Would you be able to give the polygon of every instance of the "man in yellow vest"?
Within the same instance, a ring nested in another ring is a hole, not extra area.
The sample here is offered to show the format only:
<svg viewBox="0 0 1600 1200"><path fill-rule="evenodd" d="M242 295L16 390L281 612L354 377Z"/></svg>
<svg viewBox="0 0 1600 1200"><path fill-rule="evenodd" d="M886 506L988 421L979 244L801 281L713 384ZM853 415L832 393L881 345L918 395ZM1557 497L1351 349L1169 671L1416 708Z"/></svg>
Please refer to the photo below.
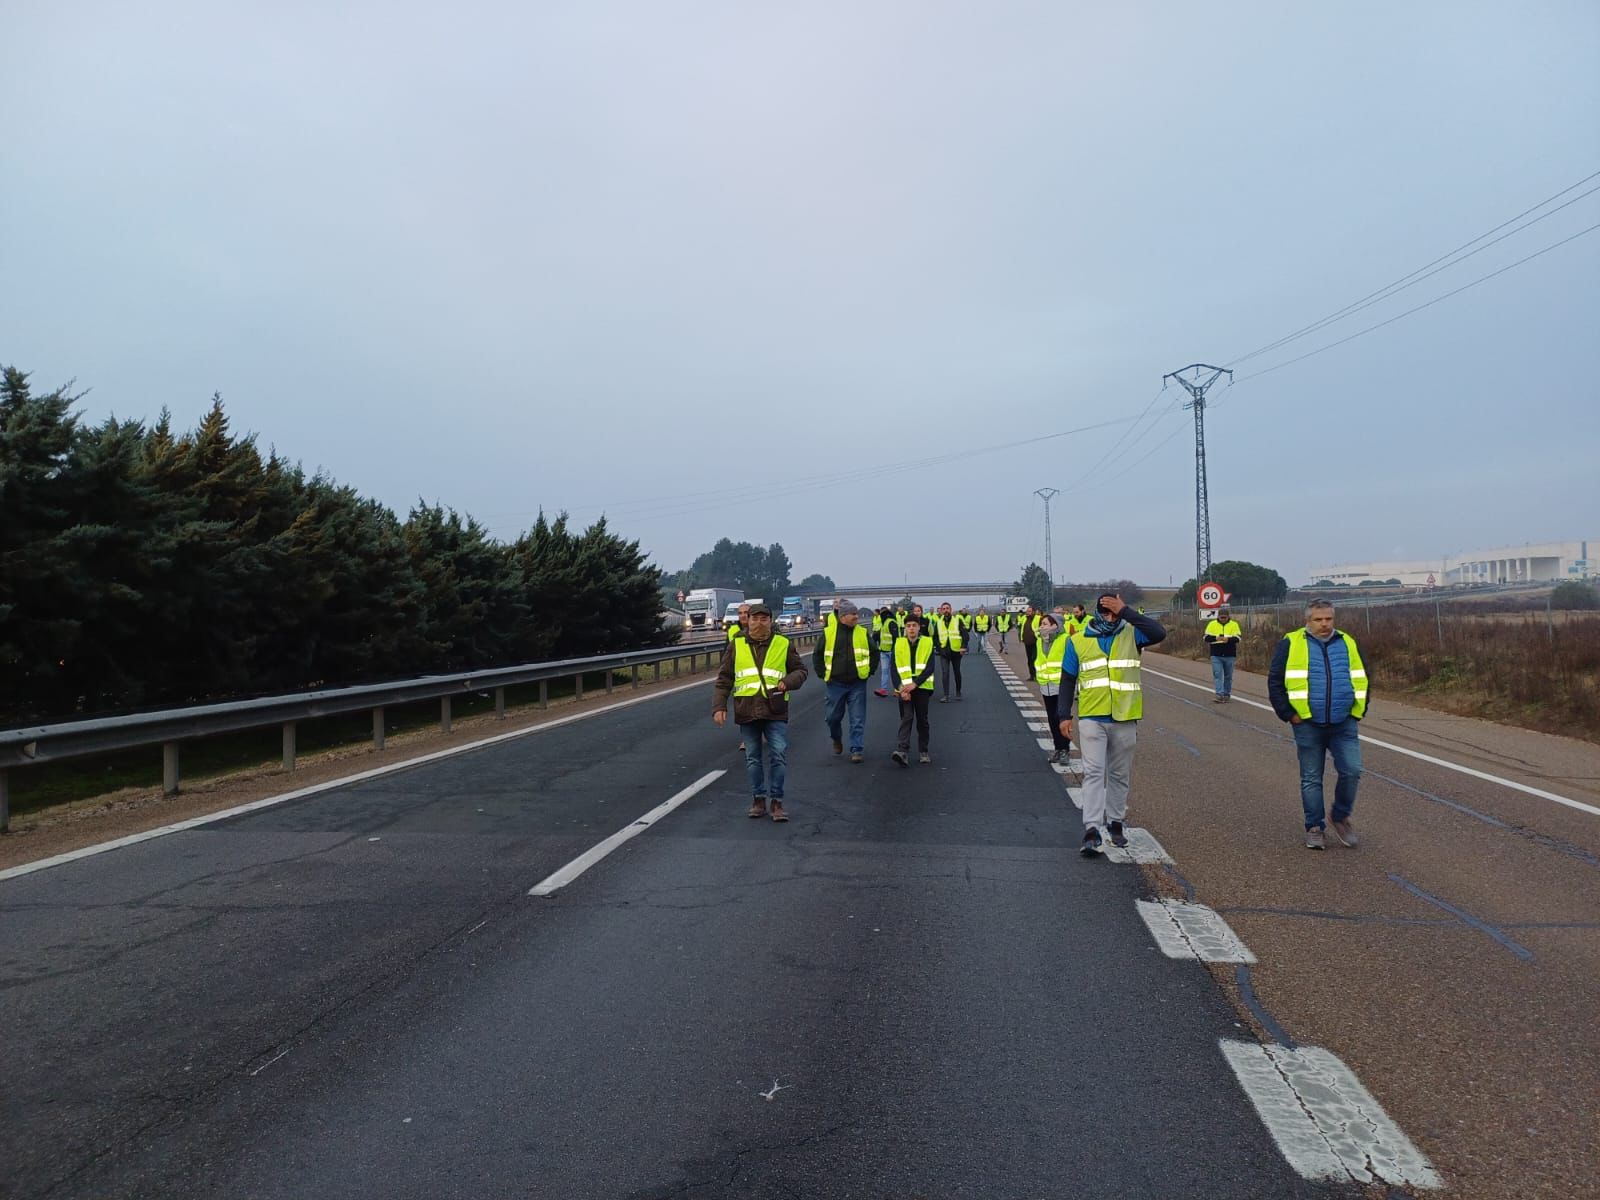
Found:
<svg viewBox="0 0 1600 1200"><path fill-rule="evenodd" d="M1354 637L1335 628L1335 606L1327 599L1315 599L1307 606L1305 627L1288 633L1278 645L1268 671L1269 698L1279 719L1291 724L1299 765L1306 848L1325 850L1324 774L1326 758L1331 755L1337 775L1331 821L1335 837L1350 849L1360 844L1351 817L1362 769L1359 724L1368 711L1368 677Z"/></svg>
<svg viewBox="0 0 1600 1200"><path fill-rule="evenodd" d="M962 700L962 658L967 652L964 623L958 615L952 612L951 604L944 602L933 620L935 640L940 664L939 670L941 689L939 703L946 703L950 701L952 677L954 682L954 696L957 701Z"/></svg>
<svg viewBox="0 0 1600 1200"><path fill-rule="evenodd" d="M744 632L747 624L750 607L749 603L740 603L737 612L737 619L735 623L727 627L726 640L731 645L736 638L744 636Z"/></svg>
<svg viewBox="0 0 1600 1200"><path fill-rule="evenodd" d="M981 653L985 650L986 638L992 626L992 619L985 606L980 606L973 618L972 631L974 648Z"/></svg>
<svg viewBox="0 0 1600 1200"><path fill-rule="evenodd" d="M1142 718L1141 659L1143 649L1164 640L1167 632L1157 621L1128 607L1117 593L1104 593L1097 600L1096 617L1070 638L1062 656L1059 713L1068 713L1074 689L1077 697L1077 735L1083 765L1082 816L1085 830L1080 852L1086 857L1099 857L1103 825L1114 846L1127 846L1123 823L1126 813L1138 722ZM1058 723L1063 737L1073 738L1073 721L1065 718Z"/></svg>
<svg viewBox="0 0 1600 1200"><path fill-rule="evenodd" d="M859 607L847 600L841 600L835 610L837 620L826 628L813 653L812 669L825 684L827 697L825 717L835 756L844 753L843 720L848 711L850 762L861 763L864 759L867 681L878 666L879 650L867 627L861 625Z"/></svg>
<svg viewBox="0 0 1600 1200"><path fill-rule="evenodd" d="M1229 607L1223 606L1217 610L1216 617L1209 622L1204 631L1204 639L1210 649L1215 698L1214 703L1224 703L1231 700L1231 691L1238 644L1243 639L1240 625L1232 619Z"/></svg>
<svg viewBox="0 0 1600 1200"><path fill-rule="evenodd" d="M900 722L897 745L891 759L903 768L909 765L910 733L915 722L919 746L919 763L930 763L930 732L929 705L934 685L934 667L935 649L932 637L923 634L921 616L912 613L906 620L904 634L896 639L892 656L894 689L899 699Z"/></svg>
<svg viewBox="0 0 1600 1200"><path fill-rule="evenodd" d="M897 617L894 611L885 605L878 614L877 631L874 639L879 651L880 677L876 695L886 698L890 695L891 673L894 639L899 636L903 617Z"/></svg>
<svg viewBox="0 0 1600 1200"><path fill-rule="evenodd" d="M999 639L999 649L1002 654L1006 651L1008 635L1013 623L1012 615L1003 609L998 615L995 623Z"/></svg>
<svg viewBox="0 0 1600 1200"><path fill-rule="evenodd" d="M733 696L735 720L744 744L747 772L753 798L748 816L754 819L768 815L769 798L771 819L780 822L788 820L784 807L787 762L789 695L807 679L806 667L789 639L773 631L771 608L763 602L752 605L746 617L746 633L731 643L729 652L724 654L714 688L712 719L720 727L726 723L728 696ZM763 743L766 751L765 769L763 763Z"/></svg>
<svg viewBox="0 0 1600 1200"><path fill-rule="evenodd" d="M1030 680L1036 680L1036 665L1038 629L1042 613L1030 603L1019 621L1019 635L1022 641Z"/></svg>

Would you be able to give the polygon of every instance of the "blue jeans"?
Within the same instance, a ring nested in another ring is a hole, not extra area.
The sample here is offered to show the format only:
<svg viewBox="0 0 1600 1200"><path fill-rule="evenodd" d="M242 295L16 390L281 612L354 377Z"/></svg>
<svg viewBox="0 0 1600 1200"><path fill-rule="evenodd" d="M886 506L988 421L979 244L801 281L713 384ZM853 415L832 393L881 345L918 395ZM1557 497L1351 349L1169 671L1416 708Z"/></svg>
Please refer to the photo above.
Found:
<svg viewBox="0 0 1600 1200"><path fill-rule="evenodd" d="M893 658L892 649L880 654L880 672L879 689L885 691L889 691L892 680L891 669Z"/></svg>
<svg viewBox="0 0 1600 1200"><path fill-rule="evenodd" d="M845 684L830 682L826 684L826 724L833 740L842 741L842 724L847 708L850 725L849 752L860 753L864 751L864 737L867 687L865 680L854 683Z"/></svg>
<svg viewBox="0 0 1600 1200"><path fill-rule="evenodd" d="M787 759L787 722L775 720L758 720L739 727L745 750L747 775L754 797L770 796L772 800L781 800L784 795ZM761 750L764 736L770 769L764 773Z"/></svg>
<svg viewBox="0 0 1600 1200"><path fill-rule="evenodd" d="M1236 658L1232 657L1214 656L1210 659L1212 670L1215 694L1219 696L1230 696L1231 692Z"/></svg>
<svg viewBox="0 0 1600 1200"><path fill-rule="evenodd" d="M1343 722L1333 725L1316 725L1306 720L1291 726L1298 755L1305 826L1307 830L1324 827L1323 777L1325 769L1325 756L1331 755L1337 775L1331 819L1336 822L1348 819L1352 811L1362 770L1358 723L1355 718L1346 718Z"/></svg>

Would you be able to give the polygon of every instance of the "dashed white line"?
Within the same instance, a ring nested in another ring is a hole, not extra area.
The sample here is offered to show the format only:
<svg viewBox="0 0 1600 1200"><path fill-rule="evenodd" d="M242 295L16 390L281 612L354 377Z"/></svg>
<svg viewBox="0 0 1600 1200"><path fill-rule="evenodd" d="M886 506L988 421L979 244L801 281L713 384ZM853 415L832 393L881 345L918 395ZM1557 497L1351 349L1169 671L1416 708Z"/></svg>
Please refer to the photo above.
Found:
<svg viewBox="0 0 1600 1200"><path fill-rule="evenodd" d="M627 826L613 834L530 889L529 896L546 897L568 885L586 871L629 840L665 817L690 798L726 773L725 769L717 769L707 774Z"/></svg>
<svg viewBox="0 0 1600 1200"><path fill-rule="evenodd" d="M1254 963L1256 958L1221 917L1207 906L1168 899L1154 901L1136 900L1138 911L1163 953L1168 957L1196 959L1203 962Z"/></svg>
<svg viewBox="0 0 1600 1200"><path fill-rule="evenodd" d="M1054 750L1054 743L1052 739L1046 738L1037 738L1036 741L1040 748L1046 750Z"/></svg>
<svg viewBox="0 0 1600 1200"><path fill-rule="evenodd" d="M1286 1161L1300 1174L1310 1180L1353 1180L1364 1185L1378 1180L1390 1185L1438 1189L1444 1183L1427 1158L1416 1148L1354 1075L1335 1055L1320 1047L1287 1048L1221 1039L1218 1045Z"/></svg>
<svg viewBox="0 0 1600 1200"><path fill-rule="evenodd" d="M1108 860L1114 862L1136 864L1157 864L1174 862L1159 842L1145 829L1125 826L1125 834L1129 843L1128 847L1120 848L1107 843L1102 848Z"/></svg>

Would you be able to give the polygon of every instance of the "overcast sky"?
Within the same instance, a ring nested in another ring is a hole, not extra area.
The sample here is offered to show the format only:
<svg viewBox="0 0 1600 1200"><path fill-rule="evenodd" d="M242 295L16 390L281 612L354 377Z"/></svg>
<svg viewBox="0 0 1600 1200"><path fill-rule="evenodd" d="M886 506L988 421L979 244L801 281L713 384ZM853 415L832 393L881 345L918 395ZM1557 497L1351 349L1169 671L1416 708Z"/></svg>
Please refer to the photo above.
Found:
<svg viewBox="0 0 1600 1200"><path fill-rule="evenodd" d="M1600 7L1593 0L1347 4L857 3L63 3L5 4L0 21L0 361L32 372L37 389L76 379L87 415L196 420L219 390L238 429L405 512L418 496L469 512L509 540L543 507L586 523L602 513L670 570L724 537L785 545L796 568L849 581L1010 578L1044 554L1042 487L1053 486L1057 577L1183 581L1194 566L1194 423L1162 375L1196 361L1226 365L1359 299L1600 170ZM1245 377L1370 326L1600 222L1598 193L1361 313L1237 366L1237 386L1214 388L1207 424L1214 557L1258 560L1299 583L1312 565L1600 534L1600 230L1346 345L1253 379Z"/></svg>

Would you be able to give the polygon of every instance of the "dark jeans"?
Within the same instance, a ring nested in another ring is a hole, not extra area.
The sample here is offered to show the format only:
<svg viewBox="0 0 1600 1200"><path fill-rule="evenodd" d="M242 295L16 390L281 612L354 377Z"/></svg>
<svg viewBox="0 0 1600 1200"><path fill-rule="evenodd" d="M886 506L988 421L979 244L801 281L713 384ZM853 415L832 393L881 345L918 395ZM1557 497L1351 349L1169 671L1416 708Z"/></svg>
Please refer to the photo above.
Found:
<svg viewBox="0 0 1600 1200"><path fill-rule="evenodd" d="M1052 738L1056 751L1070 749L1070 740L1062 735L1059 728L1060 719L1058 709L1060 697L1056 694L1050 694L1043 697Z"/></svg>
<svg viewBox="0 0 1600 1200"><path fill-rule="evenodd" d="M770 796L773 800L783 800L786 777L788 734L787 721L759 720L738 727L744 744L748 780L754 797ZM763 771L762 744L765 740L769 770Z"/></svg>
<svg viewBox="0 0 1600 1200"><path fill-rule="evenodd" d="M1036 665L1035 660L1037 645L1037 640L1031 641L1025 638L1022 642L1028 667L1028 678L1036 681Z"/></svg>
<svg viewBox="0 0 1600 1200"><path fill-rule="evenodd" d="M849 749L851 753L863 752L866 714L867 682L861 681L857 683L843 683L827 682L826 687L827 708L825 719L832 740L842 741L842 725L847 709L850 726Z"/></svg>
<svg viewBox="0 0 1600 1200"><path fill-rule="evenodd" d="M1236 657L1214 656L1210 659L1215 693L1218 696L1231 696L1232 686Z"/></svg>
<svg viewBox="0 0 1600 1200"><path fill-rule="evenodd" d="M1317 725L1305 720L1292 726L1299 764L1305 829L1322 828L1325 822L1323 781L1326 757L1331 755L1337 775L1331 819L1337 822L1348 819L1352 811L1362 770L1358 723L1354 717L1334 725Z"/></svg>
<svg viewBox="0 0 1600 1200"><path fill-rule="evenodd" d="M941 652L940 667L941 695L947 698L951 695L951 677L953 672L954 682L954 694L960 696L962 688L962 655L958 652L953 653Z"/></svg>
<svg viewBox="0 0 1600 1200"><path fill-rule="evenodd" d="M900 721L897 748L902 753L908 752L913 721L915 721L918 736L919 752L926 753L929 748L930 727L929 714L929 704L932 692L919 687L912 691L911 700L899 700Z"/></svg>

